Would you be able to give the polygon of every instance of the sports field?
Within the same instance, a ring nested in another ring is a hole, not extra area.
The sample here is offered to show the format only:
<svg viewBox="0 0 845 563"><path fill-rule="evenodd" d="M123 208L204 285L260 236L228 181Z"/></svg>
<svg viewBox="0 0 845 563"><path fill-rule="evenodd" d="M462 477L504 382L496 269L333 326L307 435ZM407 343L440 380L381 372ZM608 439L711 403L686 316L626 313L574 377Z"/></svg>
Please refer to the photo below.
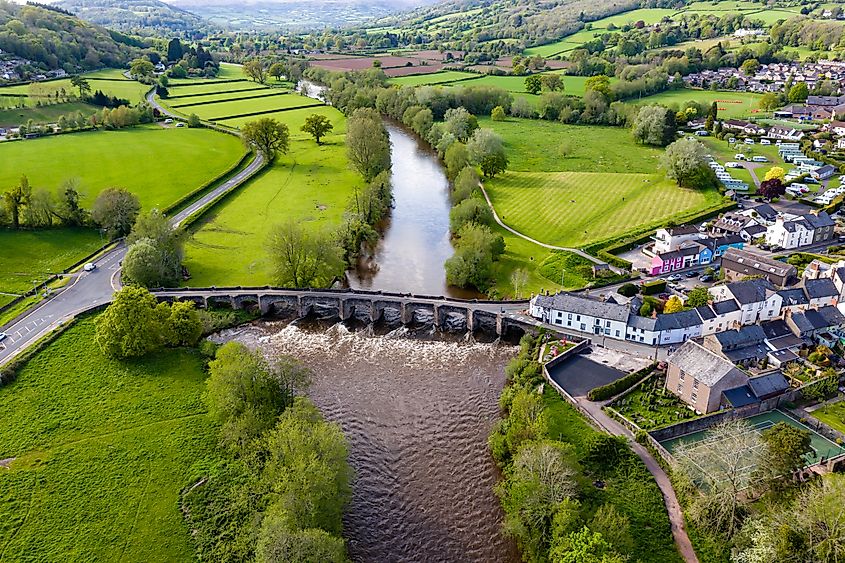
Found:
<svg viewBox="0 0 845 563"><path fill-rule="evenodd" d="M674 109L679 107L685 102L690 100L709 105L716 101L720 118L764 117L769 113L759 109L760 94L745 92L719 91L692 89L677 89L663 92L642 98L633 103L639 105L660 104Z"/></svg>
<svg viewBox="0 0 845 563"><path fill-rule="evenodd" d="M10 293L19 294L31 289L36 285L46 280L51 274L60 272L99 248L104 242L96 229L59 229L31 230L17 232L9 230L0 230L0 246L3 250L0 262L0 293Z"/></svg>
<svg viewBox="0 0 845 563"><path fill-rule="evenodd" d="M681 213L707 208L721 201L721 197L716 190L700 191L680 188L660 175L581 172L508 172L493 180L485 182L486 189L498 214L506 224L526 235L548 244L573 247L619 235L631 230L662 224Z"/></svg>
<svg viewBox="0 0 845 563"><path fill-rule="evenodd" d="M363 181L348 165L344 144L345 121L341 113L332 108L319 106L321 112L329 112L335 125L335 133L325 138L322 147L300 132L293 121L289 122L293 140L288 154L278 156L271 168L262 173L216 207L203 222L199 224L187 244L185 265L192 276L186 285L195 286L220 285L262 285L271 283L271 266L266 248L267 235L275 225L292 219L314 229L334 229L339 225L355 189L363 187ZM279 119L285 122L289 118L299 123L306 113L300 111L279 113Z"/></svg>
<svg viewBox="0 0 845 563"><path fill-rule="evenodd" d="M800 422L796 421L779 410L775 410L756 415L745 419L752 427L754 432L760 433L778 423L782 422L801 429L809 431L811 435L811 446L814 453L804 456L807 466L816 464L821 460L830 458L845 452L845 448L834 443ZM712 443L708 431L704 430L662 442L660 443L671 453L682 442L693 448L708 448ZM757 468L750 464L747 469L750 474Z"/></svg>
<svg viewBox="0 0 845 563"><path fill-rule="evenodd" d="M123 187L137 194L144 208L165 207L225 171L240 159L244 151L240 140L235 137L205 129L173 128L165 129L155 124L112 131L83 132L0 144L0 186L10 186L19 181L21 175L26 175L33 188L57 189L63 181L73 178L79 179L85 196L81 202L89 207L99 192L108 187Z"/></svg>
<svg viewBox="0 0 845 563"><path fill-rule="evenodd" d="M219 460L217 428L206 415L202 397L205 376L202 359L194 349L167 350L139 360L120 362L104 358L94 340L94 318L82 319L26 365L14 383L0 388L0 408L5 423L0 427L0 459L12 459L8 469L0 467L0 557L4 561L193 561L194 553L179 507L180 490L194 483Z"/></svg>

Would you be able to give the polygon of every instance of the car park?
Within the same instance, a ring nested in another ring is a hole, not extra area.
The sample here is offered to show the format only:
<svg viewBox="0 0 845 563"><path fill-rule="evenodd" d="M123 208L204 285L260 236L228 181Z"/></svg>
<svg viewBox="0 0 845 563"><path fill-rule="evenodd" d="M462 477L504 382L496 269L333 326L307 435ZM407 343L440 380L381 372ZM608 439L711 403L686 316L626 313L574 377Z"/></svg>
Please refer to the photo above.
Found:
<svg viewBox="0 0 845 563"><path fill-rule="evenodd" d="M677 274L672 274L668 276L667 275L666 280L670 282L675 282L680 280L681 276Z"/></svg>
<svg viewBox="0 0 845 563"><path fill-rule="evenodd" d="M686 276L684 277L691 278L696 277L697 273L698 272L693 271L689 271L684 274Z"/></svg>

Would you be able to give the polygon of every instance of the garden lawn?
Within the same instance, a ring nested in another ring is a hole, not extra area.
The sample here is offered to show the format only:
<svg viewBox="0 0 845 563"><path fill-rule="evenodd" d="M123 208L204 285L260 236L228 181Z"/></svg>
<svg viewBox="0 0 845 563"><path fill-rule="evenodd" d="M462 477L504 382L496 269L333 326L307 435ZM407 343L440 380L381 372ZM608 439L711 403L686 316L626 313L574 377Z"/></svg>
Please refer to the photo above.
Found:
<svg viewBox="0 0 845 563"><path fill-rule="evenodd" d="M0 408L5 420L0 430L0 458L15 458L9 469L0 471L0 550L5 561L188 561L194 558L189 531L185 526L179 508L180 490L198 481L207 467L218 460L217 429L206 414L202 398L205 375L199 355L193 350L167 350L141 360L122 362L105 359L94 341L94 317L84 318L22 368L16 382L0 389Z"/></svg>
<svg viewBox="0 0 845 563"><path fill-rule="evenodd" d="M671 219L678 219L681 214L705 209L720 203L721 197L716 190L699 191L681 188L657 174L626 174L575 172L546 173L538 172L508 172L485 183L485 187L498 214L502 221L524 234L547 244L574 247L609 238L634 230L644 230L664 224Z"/></svg>
<svg viewBox="0 0 845 563"><path fill-rule="evenodd" d="M504 138L510 170L536 172L571 171L656 173L662 149L639 144L634 141L630 129L621 127L572 125L549 121L509 118L503 121L494 121L489 118L479 118L479 126L493 129Z"/></svg>
<svg viewBox="0 0 845 563"><path fill-rule="evenodd" d="M4 109L0 107L0 127L16 127L25 124L31 119L37 124L53 123L57 121L60 116L69 114L81 111L86 117L100 110L102 108L81 102L69 102L46 106L36 107L14 108Z"/></svg>
<svg viewBox="0 0 845 563"><path fill-rule="evenodd" d="M845 401L840 401L835 403L829 404L817 409L810 414L837 431L845 433Z"/></svg>
<svg viewBox="0 0 845 563"><path fill-rule="evenodd" d="M194 113L202 119L213 121L220 121L230 117L236 117L244 114L259 113L268 113L279 110L309 106L323 105L322 102L296 94L283 95L235 101L226 101L197 106L192 106L179 111L183 113ZM231 97L239 97L235 95Z"/></svg>
<svg viewBox="0 0 845 563"><path fill-rule="evenodd" d="M450 82L468 80L474 80L480 78L480 75L472 73L456 71L441 71L441 72L417 75L410 75L392 78L387 81L392 84L398 84L402 86L415 86L439 84Z"/></svg>
<svg viewBox="0 0 845 563"><path fill-rule="evenodd" d="M0 230L0 248L4 248L0 263L0 292L19 294L31 289L48 278L50 274L60 272L93 252L103 244L100 234L95 229L80 229L63 228L28 231Z"/></svg>
<svg viewBox="0 0 845 563"><path fill-rule="evenodd" d="M639 106L658 104L673 108L678 108L685 102L690 100L710 105L716 100L719 110L719 117L728 119L756 116L764 117L768 114L759 108L760 94L745 92L735 92L689 89L670 90L651 95L632 103Z"/></svg>
<svg viewBox="0 0 845 563"><path fill-rule="evenodd" d="M266 246L268 236L274 226L292 220L310 230L337 229L355 189L363 186L363 180L348 166L342 136L333 135L325 139L325 145L317 146L313 140L292 140L289 154L278 156L272 166L217 206L198 227L187 243L185 264L192 276L187 285L193 286L224 285L263 285L272 283L271 264Z"/></svg>
<svg viewBox="0 0 845 563"><path fill-rule="evenodd" d="M0 144L0 186L11 186L18 182L22 174L26 175L33 188L57 189L65 179L79 178L85 196L81 202L89 208L98 193L108 187L123 187L138 195L143 208L166 207L225 171L241 158L244 151L241 142L235 137L206 129L164 128L157 125L148 125L113 131L90 131Z"/></svg>

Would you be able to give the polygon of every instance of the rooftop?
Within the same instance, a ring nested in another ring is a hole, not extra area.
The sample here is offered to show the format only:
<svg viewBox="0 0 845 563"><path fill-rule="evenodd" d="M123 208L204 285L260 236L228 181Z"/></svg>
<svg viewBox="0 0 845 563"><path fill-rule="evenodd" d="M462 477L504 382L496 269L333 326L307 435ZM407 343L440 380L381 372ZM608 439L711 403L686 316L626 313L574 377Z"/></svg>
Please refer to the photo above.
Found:
<svg viewBox="0 0 845 563"><path fill-rule="evenodd" d="M556 310L581 314L599 318L627 322L630 311L628 306L586 298L565 292L561 292L554 295L539 295L534 298L536 305Z"/></svg>
<svg viewBox="0 0 845 563"><path fill-rule="evenodd" d="M707 386L712 387L730 373L743 373L730 362L705 348L693 341L688 341L668 358L669 364L677 366L683 371L692 375L700 382Z"/></svg>

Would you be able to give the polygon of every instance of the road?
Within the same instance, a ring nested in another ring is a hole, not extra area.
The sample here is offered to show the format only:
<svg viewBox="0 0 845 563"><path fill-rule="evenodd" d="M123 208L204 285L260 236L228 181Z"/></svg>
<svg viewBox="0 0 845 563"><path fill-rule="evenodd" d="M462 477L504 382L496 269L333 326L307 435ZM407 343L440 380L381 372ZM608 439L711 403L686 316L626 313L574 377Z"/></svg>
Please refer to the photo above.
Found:
<svg viewBox="0 0 845 563"><path fill-rule="evenodd" d="M2 329L7 335L0 343L0 365L5 364L41 337L84 310L110 301L113 294L120 287L119 274L120 264L126 253L126 247L121 243L96 260L97 269L90 272L80 271L72 276L72 281L65 287L57 291L56 295L44 301L34 309L26 312ZM212 205L224 194L238 187L263 168L266 159L260 153L245 168L170 217L173 228L177 228L190 216ZM147 98L150 103L165 115L172 115L155 101L151 91Z"/></svg>

